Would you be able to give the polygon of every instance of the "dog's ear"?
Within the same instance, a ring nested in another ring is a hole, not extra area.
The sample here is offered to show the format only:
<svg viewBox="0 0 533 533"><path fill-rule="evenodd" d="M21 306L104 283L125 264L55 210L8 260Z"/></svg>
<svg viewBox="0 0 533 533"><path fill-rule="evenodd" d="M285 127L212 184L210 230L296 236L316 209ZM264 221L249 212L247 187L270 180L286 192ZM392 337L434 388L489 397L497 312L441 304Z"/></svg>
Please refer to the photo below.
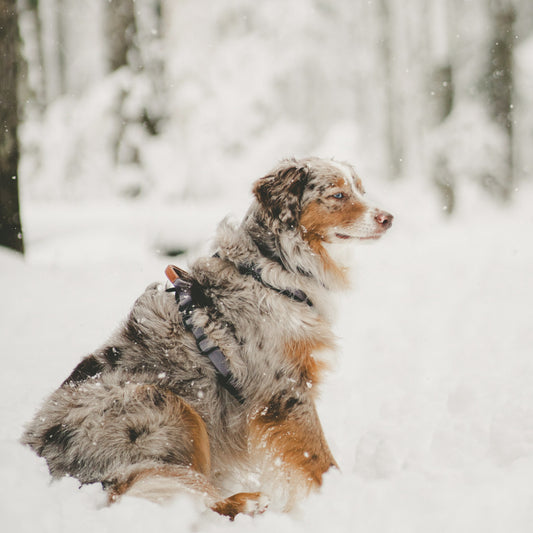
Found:
<svg viewBox="0 0 533 533"><path fill-rule="evenodd" d="M258 180L254 185L253 192L259 203L272 218L291 228L296 227L299 222L301 210L301 204L302 196L308 181L309 171L308 165L300 164L294 159L285 160L277 167L264 177Z"/></svg>

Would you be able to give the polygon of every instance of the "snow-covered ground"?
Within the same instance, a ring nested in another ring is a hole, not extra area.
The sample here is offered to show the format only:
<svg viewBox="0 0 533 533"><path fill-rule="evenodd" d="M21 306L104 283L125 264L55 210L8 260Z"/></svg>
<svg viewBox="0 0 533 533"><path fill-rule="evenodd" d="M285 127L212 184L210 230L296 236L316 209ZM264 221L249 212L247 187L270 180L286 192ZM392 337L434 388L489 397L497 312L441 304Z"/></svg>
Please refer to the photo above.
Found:
<svg viewBox="0 0 533 533"><path fill-rule="evenodd" d="M163 280L165 264L188 259L158 257L156 250L183 247L199 254L216 223L228 210L241 213L245 205L240 198L198 205L157 205L143 201L118 204L59 205L31 203L23 206L28 252L26 261L0 250L0 342L2 357L0 377L1 434L0 439L0 524L3 532L143 532L147 531L382 532L530 532L533 519L533 334L531 306L533 299L533 250L531 240L533 189L518 190L514 204L504 209L490 206L464 192L458 213L448 222L434 210L434 201L412 181L408 188L366 182L367 186L397 218L389 235L376 244L354 248L354 290L339 296L338 332L340 347L337 366L324 387L319 409L327 437L342 470L327 474L323 488L288 515L269 512L253 519L242 515L232 523L200 507L184 495L165 507L128 497L108 508L99 486L81 487L71 478L51 483L44 461L17 443L23 427L45 396L58 386L82 356L99 345L127 312L135 297L153 280Z"/></svg>

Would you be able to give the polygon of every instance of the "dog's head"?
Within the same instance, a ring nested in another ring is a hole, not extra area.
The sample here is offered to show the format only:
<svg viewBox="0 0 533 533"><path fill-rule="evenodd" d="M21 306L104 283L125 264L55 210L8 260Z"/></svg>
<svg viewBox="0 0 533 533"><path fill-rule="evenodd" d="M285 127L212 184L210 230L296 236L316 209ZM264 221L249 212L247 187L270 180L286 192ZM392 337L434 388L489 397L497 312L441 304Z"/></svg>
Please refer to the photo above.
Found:
<svg viewBox="0 0 533 533"><path fill-rule="evenodd" d="M307 158L302 160L286 159L266 176L255 183L254 193L259 203L271 219L279 224L282 229L299 231L302 237L314 248L323 243L345 242L351 239L358 240L379 239L392 224L393 216L377 208L365 200L365 193L361 181L350 164L316 158Z"/></svg>

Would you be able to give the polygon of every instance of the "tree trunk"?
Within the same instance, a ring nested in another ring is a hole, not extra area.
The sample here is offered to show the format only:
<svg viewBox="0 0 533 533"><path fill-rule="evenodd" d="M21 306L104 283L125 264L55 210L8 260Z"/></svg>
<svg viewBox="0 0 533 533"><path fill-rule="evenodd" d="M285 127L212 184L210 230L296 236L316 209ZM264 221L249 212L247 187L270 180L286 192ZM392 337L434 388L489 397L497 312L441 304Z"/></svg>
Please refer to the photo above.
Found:
<svg viewBox="0 0 533 533"><path fill-rule="evenodd" d="M507 151L505 164L507 175L497 180L491 180L486 185L491 188L504 199L509 199L513 189L513 78L513 50L515 38L514 27L516 13L513 3L509 0L493 0L489 3L491 16L493 20L493 36L490 51L490 63L486 79L486 89L488 97L489 108L492 118L506 134L507 140Z"/></svg>
<svg viewBox="0 0 533 533"><path fill-rule="evenodd" d="M24 252L19 206L18 183L17 171L18 167L19 151L17 135L18 114L17 109L17 68L19 39L16 0L0 0L0 167L0 245L6 246L22 253Z"/></svg>
<svg viewBox="0 0 533 533"><path fill-rule="evenodd" d="M452 112L455 94L451 53L448 36L449 32L449 7L445 0L438 0L430 4L428 33L431 63L429 78L429 110L431 126L437 130ZM448 155L443 147L439 146L433 155L431 169L433 181L440 195L443 211L446 215L451 215L455 208L456 199L455 182L449 166Z"/></svg>
<svg viewBox="0 0 533 533"><path fill-rule="evenodd" d="M136 24L135 21L135 5L133 0L108 0L106 16L106 31L109 50L108 57L110 72L130 63L128 56L132 51L135 45Z"/></svg>
<svg viewBox="0 0 533 533"><path fill-rule="evenodd" d="M394 17L391 11L390 0L380 0L378 5L380 13L382 27L381 44L382 61L384 70L385 93L385 119L386 123L385 130L387 147L389 179L395 179L401 176L403 171L404 151L402 128L400 117L401 103L398 96L399 90L396 83L397 81L394 70Z"/></svg>

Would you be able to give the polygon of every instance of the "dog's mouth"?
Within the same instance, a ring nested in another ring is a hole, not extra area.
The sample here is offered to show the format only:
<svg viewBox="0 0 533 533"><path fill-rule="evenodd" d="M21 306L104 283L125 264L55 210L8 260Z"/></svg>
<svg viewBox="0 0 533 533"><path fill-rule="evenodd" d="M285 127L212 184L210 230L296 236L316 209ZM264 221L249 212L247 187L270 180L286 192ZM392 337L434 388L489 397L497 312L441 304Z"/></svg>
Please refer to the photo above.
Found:
<svg viewBox="0 0 533 533"><path fill-rule="evenodd" d="M381 234L374 235L362 237L345 234L336 232L335 237L341 240L346 240L355 239L364 241L367 240L378 240L381 236Z"/></svg>
<svg viewBox="0 0 533 533"><path fill-rule="evenodd" d="M355 238L355 237L345 234L339 233L335 233L335 236L336 238L346 240Z"/></svg>

